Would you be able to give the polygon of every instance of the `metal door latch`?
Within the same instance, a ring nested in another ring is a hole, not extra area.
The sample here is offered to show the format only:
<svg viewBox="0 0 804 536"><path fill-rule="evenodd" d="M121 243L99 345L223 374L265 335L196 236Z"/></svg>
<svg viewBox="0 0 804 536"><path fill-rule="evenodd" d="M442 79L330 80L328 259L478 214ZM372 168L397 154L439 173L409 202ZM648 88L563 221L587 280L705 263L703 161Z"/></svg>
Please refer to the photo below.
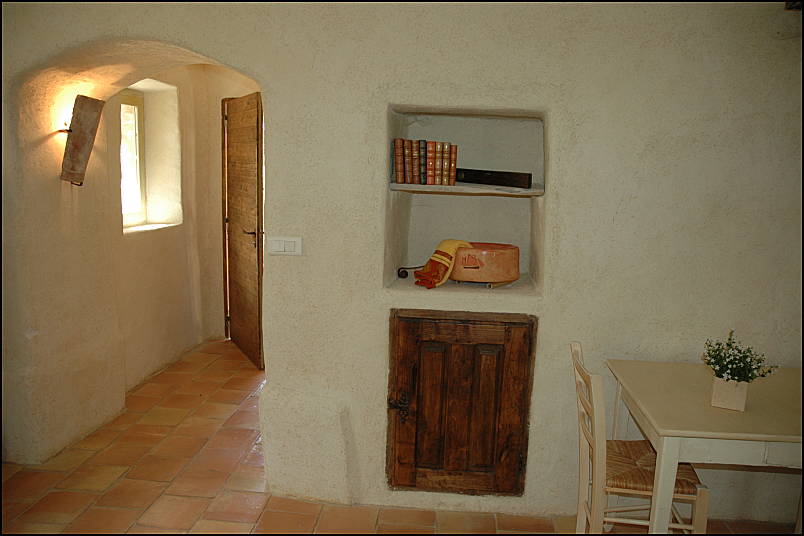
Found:
<svg viewBox="0 0 804 536"><path fill-rule="evenodd" d="M398 400L390 398L388 400L388 408L391 409L398 410L401 422L404 424L409 414L409 401L407 397L407 394L403 392Z"/></svg>

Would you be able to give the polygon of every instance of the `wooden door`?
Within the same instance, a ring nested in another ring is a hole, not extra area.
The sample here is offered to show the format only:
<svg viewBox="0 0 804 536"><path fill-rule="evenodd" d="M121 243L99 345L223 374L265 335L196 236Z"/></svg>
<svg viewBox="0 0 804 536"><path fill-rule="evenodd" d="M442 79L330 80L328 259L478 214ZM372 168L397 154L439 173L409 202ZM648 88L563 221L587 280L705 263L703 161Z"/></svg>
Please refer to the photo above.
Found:
<svg viewBox="0 0 804 536"><path fill-rule="evenodd" d="M261 310L263 254L262 209L263 199L262 176L263 119L260 92L237 98L228 98L222 100L223 134L223 164L224 266L225 282L226 334L258 368L263 369Z"/></svg>
<svg viewBox="0 0 804 536"><path fill-rule="evenodd" d="M527 427L532 379L533 353L536 319L525 315L439 312L415 310L393 310L391 317L391 365L389 383L389 415L387 471L390 485L395 488L485 494L521 495L524 490L524 473L527 451Z"/></svg>

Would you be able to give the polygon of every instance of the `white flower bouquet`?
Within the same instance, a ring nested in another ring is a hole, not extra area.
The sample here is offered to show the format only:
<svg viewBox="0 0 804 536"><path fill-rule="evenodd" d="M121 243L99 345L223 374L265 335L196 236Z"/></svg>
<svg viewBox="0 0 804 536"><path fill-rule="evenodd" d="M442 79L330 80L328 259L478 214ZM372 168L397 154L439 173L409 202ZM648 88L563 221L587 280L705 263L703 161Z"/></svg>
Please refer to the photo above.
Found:
<svg viewBox="0 0 804 536"><path fill-rule="evenodd" d="M730 330L727 342L705 340L705 351L701 359L714 370L715 376L726 381L744 382L748 383L760 377L765 377L772 373L776 366L768 366L764 364L764 354L756 353L751 346L743 347L733 336L734 331Z"/></svg>

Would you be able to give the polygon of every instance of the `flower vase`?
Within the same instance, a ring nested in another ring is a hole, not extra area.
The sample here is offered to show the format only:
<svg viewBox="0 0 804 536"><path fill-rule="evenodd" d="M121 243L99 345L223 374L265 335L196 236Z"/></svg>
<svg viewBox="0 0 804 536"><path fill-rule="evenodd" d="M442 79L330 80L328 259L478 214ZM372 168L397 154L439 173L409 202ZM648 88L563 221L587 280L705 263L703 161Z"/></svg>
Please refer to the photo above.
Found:
<svg viewBox="0 0 804 536"><path fill-rule="evenodd" d="M738 411L744 411L746 402L748 388L749 382L727 381L717 377L713 377L711 406Z"/></svg>

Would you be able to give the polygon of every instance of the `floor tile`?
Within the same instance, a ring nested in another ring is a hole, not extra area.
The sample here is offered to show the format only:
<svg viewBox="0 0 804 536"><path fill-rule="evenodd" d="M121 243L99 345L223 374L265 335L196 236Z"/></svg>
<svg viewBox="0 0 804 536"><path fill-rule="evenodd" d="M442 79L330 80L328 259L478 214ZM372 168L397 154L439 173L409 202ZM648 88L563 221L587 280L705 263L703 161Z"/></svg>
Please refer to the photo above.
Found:
<svg viewBox="0 0 804 536"><path fill-rule="evenodd" d="M166 458L150 455L146 455L130 470L126 476L131 479L167 482L172 481L189 461L186 459Z"/></svg>
<svg viewBox="0 0 804 536"><path fill-rule="evenodd" d="M385 524L415 525L424 526L435 526L435 512L431 510L405 509L397 508L381 508L378 518L378 524Z"/></svg>
<svg viewBox="0 0 804 536"><path fill-rule="evenodd" d="M50 492L19 517L18 520L25 523L36 523L67 524L71 522L96 500L98 495L89 493L56 491Z"/></svg>
<svg viewBox="0 0 804 536"><path fill-rule="evenodd" d="M2 463L2 481L4 482L12 476L25 468L21 465L9 463Z"/></svg>
<svg viewBox="0 0 804 536"><path fill-rule="evenodd" d="M263 492L266 490L266 481L263 467L259 467L244 465L239 465L235 471L231 475L224 485L225 489L240 491Z"/></svg>
<svg viewBox="0 0 804 536"><path fill-rule="evenodd" d="M231 473L207 469L197 469L189 467L176 477L167 489L166 493L173 495L214 498L222 490L225 483L228 479Z"/></svg>
<svg viewBox="0 0 804 536"><path fill-rule="evenodd" d="M273 534L312 533L317 521L317 516L313 515L287 512L279 512L266 510L262 514L252 533L259 534Z"/></svg>
<svg viewBox="0 0 804 536"><path fill-rule="evenodd" d="M127 411L137 413L143 413L148 411L148 410L159 402L159 398L132 395L128 395L125 402Z"/></svg>
<svg viewBox="0 0 804 536"><path fill-rule="evenodd" d="M219 359L208 366L206 370L211 371L231 371L233 375L234 372L240 370L242 363L238 360L231 360Z"/></svg>
<svg viewBox="0 0 804 536"><path fill-rule="evenodd" d="M256 523L268 500L268 495L265 493L257 493L230 491L222 491L212 502L203 516L204 519L224 521L230 521L242 523Z"/></svg>
<svg viewBox="0 0 804 536"><path fill-rule="evenodd" d="M157 425L135 424L124 433L144 433L165 436L173 432L177 427L170 425Z"/></svg>
<svg viewBox="0 0 804 536"><path fill-rule="evenodd" d="M220 340L216 341L212 341L202 344L194 351L197 352L212 354L220 353L231 350L235 348L235 346L233 342L229 340Z"/></svg>
<svg viewBox="0 0 804 536"><path fill-rule="evenodd" d="M195 351L185 355L181 358L180 362L192 363L197 364L202 364L205 366L217 360L220 356L218 354L199 352L201 351Z"/></svg>
<svg viewBox="0 0 804 536"><path fill-rule="evenodd" d="M115 441L113 446L126 446L131 447L135 446L144 447L153 447L162 442L165 438L165 434L144 432L133 429L139 425L135 425L128 430L122 433Z"/></svg>
<svg viewBox="0 0 804 536"><path fill-rule="evenodd" d="M196 380L199 381L210 382L214 382L220 384L225 383L230 380L233 376L234 371L230 370L206 370L196 375Z"/></svg>
<svg viewBox="0 0 804 536"><path fill-rule="evenodd" d="M217 382L203 381L193 381L181 385L175 392L178 394L186 394L208 396L212 394L216 391L221 388L221 384Z"/></svg>
<svg viewBox="0 0 804 536"><path fill-rule="evenodd" d="M259 414L257 412L237 410L230 418L224 422L223 426L227 427L241 428L255 430L260 430Z"/></svg>
<svg viewBox="0 0 804 536"><path fill-rule="evenodd" d="M3 500L8 501L15 501L37 499L41 496L49 489L65 479L66 473L23 470L20 470L3 483L2 490Z"/></svg>
<svg viewBox="0 0 804 536"><path fill-rule="evenodd" d="M194 374L188 373L166 372L162 372L148 379L149 383L164 384L169 384L178 386L179 388L185 384L193 380Z"/></svg>
<svg viewBox="0 0 804 536"><path fill-rule="evenodd" d="M209 441L207 446L211 449L215 448L238 449L245 451L250 448L253 443L258 436L258 432L254 430L235 428L224 428L217 432Z"/></svg>
<svg viewBox="0 0 804 536"><path fill-rule="evenodd" d="M278 511L318 516L322 509L322 504L319 503L278 496L272 496L269 500L266 506L266 510Z"/></svg>
<svg viewBox="0 0 804 536"><path fill-rule="evenodd" d="M389 525L379 524L376 533L381 534L434 534L434 528L430 527L415 525L403 525L387 524Z"/></svg>
<svg viewBox="0 0 804 536"><path fill-rule="evenodd" d="M260 467L264 467L264 453L263 449L261 445L254 445L242 460L242 464Z"/></svg>
<svg viewBox="0 0 804 536"><path fill-rule="evenodd" d="M727 521L720 520L708 519L707 528L707 533L714 534L731 534L732 532L728 525Z"/></svg>
<svg viewBox="0 0 804 536"><path fill-rule="evenodd" d="M13 521L8 527L4 526L3 529L3 533L12 534L33 534L37 533L48 534L56 534L60 533L65 529L66 525L43 524L35 523L28 523Z"/></svg>
<svg viewBox="0 0 804 536"><path fill-rule="evenodd" d="M206 438L202 438L187 436L173 435L164 439L157 447L152 450L151 454L155 456L166 458L190 458L196 455L207 442Z"/></svg>
<svg viewBox="0 0 804 536"><path fill-rule="evenodd" d="M159 406L153 408L143 415L138 415L140 418L138 424L149 425L177 425L189 414L190 410L185 409L158 407Z"/></svg>
<svg viewBox="0 0 804 536"><path fill-rule="evenodd" d="M183 394L175 393L165 397L165 398L158 403L158 406L170 408L189 409L193 409L201 405L206 399L205 395L195 394Z"/></svg>
<svg viewBox="0 0 804 536"><path fill-rule="evenodd" d="M223 421L219 419L212 419L191 415L179 424L176 429L176 434L197 437L209 438L216 434L218 430L222 427Z"/></svg>
<svg viewBox="0 0 804 536"><path fill-rule="evenodd" d="M166 368L166 372L173 373L188 373L197 374L207 367L208 364L212 362L215 359L211 356L209 357L213 358L206 362L203 360L192 360L186 361L182 360L177 362Z"/></svg>
<svg viewBox="0 0 804 536"><path fill-rule="evenodd" d="M496 514L497 524L497 530L536 533L553 533L554 529L552 520L548 518L502 514Z"/></svg>
<svg viewBox="0 0 804 536"><path fill-rule="evenodd" d="M99 465L97 466L83 466L79 468L68 477L56 485L56 488L63 489L83 490L92 491L104 491L130 468L125 466Z"/></svg>
<svg viewBox="0 0 804 536"><path fill-rule="evenodd" d="M252 391L260 387L265 380L264 374L256 377L244 378L235 377L231 379L223 385L223 389L229 389L247 391Z"/></svg>
<svg viewBox="0 0 804 536"><path fill-rule="evenodd" d="M68 471L74 469L83 463L88 459L94 455L93 451L77 449L66 449L43 464L29 467L39 470L62 471Z"/></svg>
<svg viewBox="0 0 804 536"><path fill-rule="evenodd" d="M160 482L149 481L124 478L117 483L97 501L97 506L118 507L144 509L151 505L162 493L166 489L167 484Z"/></svg>
<svg viewBox="0 0 804 536"><path fill-rule="evenodd" d="M190 533L213 534L222 534L227 533L242 534L246 534L250 533L254 525L249 523L229 522L225 521L207 520L202 519L197 522L190 531Z"/></svg>
<svg viewBox="0 0 804 536"><path fill-rule="evenodd" d="M96 451L101 450L109 445L120 435L119 431L101 429L88 435L82 440L75 444L72 448L77 449L83 449Z"/></svg>
<svg viewBox="0 0 804 536"><path fill-rule="evenodd" d="M191 461L189 466L196 469L213 470L229 473L234 471L243 455L243 450L239 449L215 449L205 448Z"/></svg>
<svg viewBox="0 0 804 536"><path fill-rule="evenodd" d="M240 410L249 411L258 411L259 403L259 395L251 395L240 404Z"/></svg>
<svg viewBox="0 0 804 536"><path fill-rule="evenodd" d="M188 532L185 530L172 529L152 527L138 524L134 524L127 532L127 534L184 534Z"/></svg>
<svg viewBox="0 0 804 536"><path fill-rule="evenodd" d="M102 427L102 429L108 430L123 431L127 429L139 420L142 416L141 414L129 412L125 412L113 420Z"/></svg>
<svg viewBox="0 0 804 536"><path fill-rule="evenodd" d="M2 526L4 527L9 524L9 522L21 514L34 504L31 502L12 502L3 500L2 505Z"/></svg>
<svg viewBox="0 0 804 536"><path fill-rule="evenodd" d="M726 523L733 534L789 534L793 532L794 524L788 524L747 520L727 520Z"/></svg>
<svg viewBox="0 0 804 536"><path fill-rule="evenodd" d="M374 533L379 510L377 507L359 506L329 506L325 506L320 514L315 533Z"/></svg>
<svg viewBox="0 0 804 536"><path fill-rule="evenodd" d="M86 511L71 523L63 533L77 533L81 534L92 533L99 533L103 534L116 533L124 533L128 528L132 526L137 519L141 515L141 510L136 510L117 508L106 508L92 507Z"/></svg>
<svg viewBox="0 0 804 536"><path fill-rule="evenodd" d="M149 446L139 446L121 445L116 442L109 447L98 452L88 460L87 465L133 466L152 448Z"/></svg>
<svg viewBox="0 0 804 536"><path fill-rule="evenodd" d="M194 411L193 416L206 418L210 418L226 420L230 417L239 409L237 405L227 404L220 404L207 402Z"/></svg>
<svg viewBox="0 0 804 536"><path fill-rule="evenodd" d="M211 501L209 499L190 497L180 497L168 495L162 495L139 519L138 524L162 528L189 530L195 523L206 509Z"/></svg>
<svg viewBox="0 0 804 536"><path fill-rule="evenodd" d="M436 513L437 525L439 532L465 532L494 531L496 530L494 514L459 512L448 512L440 511Z"/></svg>
<svg viewBox="0 0 804 536"><path fill-rule="evenodd" d="M149 382L129 394L137 396L161 398L175 390L177 386L175 384L155 383L151 383Z"/></svg>
<svg viewBox="0 0 804 536"><path fill-rule="evenodd" d="M242 403L249 395L249 392L245 391L226 389L221 388L210 396L208 401L215 403L231 404L238 405Z"/></svg>

